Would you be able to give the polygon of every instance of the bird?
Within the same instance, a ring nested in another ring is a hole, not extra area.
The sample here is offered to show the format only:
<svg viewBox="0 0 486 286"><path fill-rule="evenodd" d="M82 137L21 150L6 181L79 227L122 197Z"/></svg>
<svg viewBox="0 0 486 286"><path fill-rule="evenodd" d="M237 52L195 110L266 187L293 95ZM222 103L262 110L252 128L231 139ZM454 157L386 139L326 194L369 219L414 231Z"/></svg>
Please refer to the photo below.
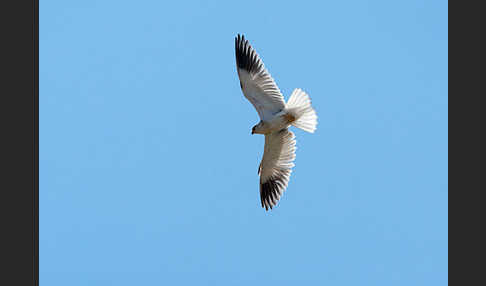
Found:
<svg viewBox="0 0 486 286"><path fill-rule="evenodd" d="M258 174L260 178L259 185L261 205L266 211L271 210L276 206L287 187L294 165L296 146L295 134L288 129L291 125L313 134L317 127L317 114L311 103L309 95L300 88L294 89L286 103L280 90L258 54L243 35L237 34L235 41L236 66L242 92L254 107L259 115L260 121L251 129L251 134L261 134L265 136L264 150L262 158L258 168Z"/></svg>

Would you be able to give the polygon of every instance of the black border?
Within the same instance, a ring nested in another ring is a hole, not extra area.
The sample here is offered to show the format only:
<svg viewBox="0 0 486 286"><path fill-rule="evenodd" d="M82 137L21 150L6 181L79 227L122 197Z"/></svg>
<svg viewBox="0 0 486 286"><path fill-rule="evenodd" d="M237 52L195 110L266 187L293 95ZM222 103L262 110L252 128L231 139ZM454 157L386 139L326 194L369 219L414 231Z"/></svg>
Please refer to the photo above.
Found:
<svg viewBox="0 0 486 286"><path fill-rule="evenodd" d="M0 1L0 46L1 54L0 69L1 73L0 110L0 160L2 168L0 184L0 213L2 220L0 235L1 239L0 258L0 285L39 285L39 141L39 28L39 0L20 1Z"/></svg>
<svg viewBox="0 0 486 286"><path fill-rule="evenodd" d="M37 286L39 283L39 0L32 0L33 4L32 19L33 39L33 102L33 135L34 139L33 146L33 158L34 162L33 173L33 227L33 260L32 264L33 270L33 284Z"/></svg>
<svg viewBox="0 0 486 286"><path fill-rule="evenodd" d="M453 191L449 193L448 232L448 277L453 285L485 285L484 266L485 240L483 215L485 200L481 198L485 193L484 173L485 147L484 106L483 99L486 95L484 70L486 45L484 43L484 9L481 9L479 3L474 5L472 3L452 1L448 3L448 96L448 146L448 184Z"/></svg>

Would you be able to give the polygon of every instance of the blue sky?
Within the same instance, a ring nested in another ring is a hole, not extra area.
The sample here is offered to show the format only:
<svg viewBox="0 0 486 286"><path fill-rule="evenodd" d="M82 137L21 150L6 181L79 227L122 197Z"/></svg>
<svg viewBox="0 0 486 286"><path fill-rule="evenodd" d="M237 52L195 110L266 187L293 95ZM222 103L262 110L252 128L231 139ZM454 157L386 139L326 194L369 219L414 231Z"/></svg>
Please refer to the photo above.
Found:
<svg viewBox="0 0 486 286"><path fill-rule="evenodd" d="M40 1L40 285L448 285L448 15L447 1L85 1ZM260 207L257 170L263 151L264 136L250 134L251 128L260 118L240 90L235 65L234 38L238 32L246 35L287 99L294 88L303 88L311 97L320 121L314 135L293 128L297 141L296 164L287 190L275 210L267 213Z"/></svg>

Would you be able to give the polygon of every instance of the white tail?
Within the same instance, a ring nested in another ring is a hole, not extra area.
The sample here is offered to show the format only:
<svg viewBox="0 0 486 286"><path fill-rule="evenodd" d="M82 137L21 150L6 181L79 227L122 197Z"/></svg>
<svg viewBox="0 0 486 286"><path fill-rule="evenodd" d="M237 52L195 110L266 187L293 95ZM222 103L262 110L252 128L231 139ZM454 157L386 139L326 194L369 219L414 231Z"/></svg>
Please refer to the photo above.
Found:
<svg viewBox="0 0 486 286"><path fill-rule="evenodd" d="M294 115L296 119L292 124L294 126L310 133L314 133L316 129L317 123L317 116L315 111L311 105L311 101L309 96L302 90L297 88L293 92L290 97L286 105L286 108L290 114Z"/></svg>

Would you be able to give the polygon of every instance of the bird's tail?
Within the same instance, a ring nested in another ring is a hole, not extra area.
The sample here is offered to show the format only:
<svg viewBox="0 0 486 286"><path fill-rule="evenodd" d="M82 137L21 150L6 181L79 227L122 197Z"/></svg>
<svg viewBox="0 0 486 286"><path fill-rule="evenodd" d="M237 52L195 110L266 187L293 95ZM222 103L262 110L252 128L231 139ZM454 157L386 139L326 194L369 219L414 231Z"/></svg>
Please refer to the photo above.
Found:
<svg viewBox="0 0 486 286"><path fill-rule="evenodd" d="M286 105L286 108L288 111L296 119L291 124L294 126L310 133L314 133L316 129L317 123L317 117L316 113L311 104L310 97L302 90L297 88L293 92L290 97Z"/></svg>

